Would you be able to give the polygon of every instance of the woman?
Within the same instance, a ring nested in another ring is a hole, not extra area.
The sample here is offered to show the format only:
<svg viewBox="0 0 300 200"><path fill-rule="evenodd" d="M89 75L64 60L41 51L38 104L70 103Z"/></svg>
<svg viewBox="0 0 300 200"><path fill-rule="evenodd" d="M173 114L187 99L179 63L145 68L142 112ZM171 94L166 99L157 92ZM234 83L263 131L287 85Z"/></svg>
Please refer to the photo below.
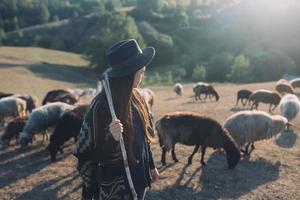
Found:
<svg viewBox="0 0 300 200"><path fill-rule="evenodd" d="M155 52L154 48L150 47L141 49L135 40L129 39L117 43L111 47L105 52L110 66L104 73L108 76L113 104L118 120L113 121L110 112L106 96L104 90L97 95L93 100L87 113L77 140L74 154L78 159L78 170L83 179L82 199L133 199L132 193L129 186L126 174L119 142L120 134L123 134L124 141L129 162L129 167L135 190L139 199L144 199L146 190L158 177L158 172L154 164L149 144L154 138L153 124L146 103L136 89L143 79L145 68L153 59Z"/></svg>

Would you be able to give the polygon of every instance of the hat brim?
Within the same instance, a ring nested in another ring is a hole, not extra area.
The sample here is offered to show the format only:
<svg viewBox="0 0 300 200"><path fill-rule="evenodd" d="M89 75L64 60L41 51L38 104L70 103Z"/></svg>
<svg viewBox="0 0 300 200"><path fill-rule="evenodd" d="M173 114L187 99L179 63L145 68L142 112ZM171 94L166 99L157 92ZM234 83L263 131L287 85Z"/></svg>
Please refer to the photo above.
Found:
<svg viewBox="0 0 300 200"><path fill-rule="evenodd" d="M110 67L103 72L104 74L106 73L108 77L119 77L126 76L130 75L134 73L145 66L146 66L152 61L155 54L155 49L152 47L147 47L143 49L142 48L142 53L138 54L135 58L131 60L123 66L121 67Z"/></svg>

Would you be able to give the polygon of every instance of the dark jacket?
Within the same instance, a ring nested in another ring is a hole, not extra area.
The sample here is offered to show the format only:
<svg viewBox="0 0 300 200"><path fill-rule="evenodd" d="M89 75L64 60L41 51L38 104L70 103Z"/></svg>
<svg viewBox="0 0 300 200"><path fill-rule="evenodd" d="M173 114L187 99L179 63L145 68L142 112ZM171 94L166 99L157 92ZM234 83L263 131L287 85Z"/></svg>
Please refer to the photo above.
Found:
<svg viewBox="0 0 300 200"><path fill-rule="evenodd" d="M81 176L83 181L82 194L82 198L87 199L91 199L97 197L99 188L97 184L97 171L99 163L110 164L123 163L122 155L119 143L114 140L112 136L108 131L108 126L111 121L111 117L105 92L100 92L93 100L87 112L75 145L74 155L78 158L78 163L77 168ZM148 157L148 162L150 169L155 168L149 144L144 140L147 153L143 157ZM137 119L133 119L134 130L139 129L140 123L135 123ZM132 175L133 181L138 183L141 181L134 178L139 176ZM144 145L139 142L134 141L134 145ZM130 170L133 171L135 166L130 165ZM151 120L149 124L153 127L153 121ZM149 177L143 180L149 181ZM150 115L148 119L152 119ZM146 184L150 186L150 182Z"/></svg>

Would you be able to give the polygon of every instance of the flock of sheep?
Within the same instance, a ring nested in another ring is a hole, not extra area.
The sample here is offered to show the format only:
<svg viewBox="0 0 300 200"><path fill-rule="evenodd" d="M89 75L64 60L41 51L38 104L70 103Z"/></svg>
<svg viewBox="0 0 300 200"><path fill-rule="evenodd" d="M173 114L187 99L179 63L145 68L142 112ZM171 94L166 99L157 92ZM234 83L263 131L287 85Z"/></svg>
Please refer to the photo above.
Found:
<svg viewBox="0 0 300 200"><path fill-rule="evenodd" d="M242 154L249 155L255 149L254 142L271 138L293 125L291 121L297 116L300 108L300 102L298 98L294 93L295 88L300 88L300 79L295 79L290 82L283 80L278 81L275 87L276 91L271 91L262 89L254 91L244 89L237 92L237 97L236 106L240 100L243 106L248 106L249 110L240 111L227 118L224 124L220 124L217 120L197 113L189 112L177 112L166 114L155 122L155 127L162 151L161 164L166 165L166 153L171 150L173 160L177 162L175 151L175 146L177 142L185 145L195 146L194 151L188 159L188 163L191 164L194 155L201 146L201 164L205 166L204 156L207 147L211 147L215 149L222 149L225 151L229 168L234 168L240 160ZM52 133L47 147L51 160L55 161L58 152L63 152L62 146L67 141L72 138L76 139L81 127L85 113L89 105L80 103L80 99L84 96L88 96L91 100L97 93L97 90L92 88L83 89L65 90L61 89L48 91L43 100L40 107L38 98L31 95L27 95L0 93L0 127L4 128L4 132L1 136L0 141L0 149L6 148L15 137L17 143L24 147L33 142L37 133L41 134L47 138L50 129ZM195 100L209 99L218 101L220 96L211 84L200 82L193 86ZM149 89L146 88L138 90L151 110L154 103L154 92ZM281 115L273 115L264 111L252 110L257 109L260 103L270 104L269 112L271 112L279 105ZM177 95L181 95L184 93L182 84L176 83L173 88Z"/></svg>
<svg viewBox="0 0 300 200"><path fill-rule="evenodd" d="M43 143L44 141L44 137L48 138L48 134L49 130L53 129L53 132L50 137L50 142L47 148L53 161L56 159L56 155L58 151L62 152L61 146L68 140L73 137L76 139L76 137L80 130L84 115L88 107L88 105L81 103L80 99L83 97L93 98L96 94L97 90L92 88L87 88L85 89L81 89L65 90L61 89L48 91L42 101L42 105L40 107L38 98L32 95L24 95L4 93L0 93L0 116L1 128L4 128L4 132L1 136L0 141L0 149L6 148L15 137L16 139L16 143L21 145L22 147L26 147L28 143L32 143L38 133L43 135Z"/></svg>
<svg viewBox="0 0 300 200"><path fill-rule="evenodd" d="M155 125L159 139L160 146L162 147L162 152L161 161L164 166L166 164L165 160L166 152L171 150L173 160L177 162L175 151L175 147L176 143L187 145L195 146L194 151L188 159L189 165L192 161L193 156L197 151L201 145L201 164L205 166L204 157L205 151L208 146L217 149L221 148L225 150L229 168L234 168L240 159L241 156L240 151L244 155L250 155L255 147L254 142L268 139L290 128L293 124L290 122L298 115L300 108L300 102L298 98L294 93L295 88L300 88L300 78L291 81L279 80L276 84L275 91L262 89L251 91L244 89L237 91L236 107L241 100L243 106L249 106L249 110L240 111L228 117L223 125L209 117L195 113L189 112L178 112L167 114L157 121ZM220 97L211 84L200 82L192 87L193 89L195 100L202 100L200 95L204 96L204 101L208 96L211 100L213 96L217 102ZM258 108L259 103L270 104L269 111L271 113L279 104L280 110L280 115L272 115L263 111L253 110ZM178 95L183 95L183 85L177 82L174 86L174 92Z"/></svg>

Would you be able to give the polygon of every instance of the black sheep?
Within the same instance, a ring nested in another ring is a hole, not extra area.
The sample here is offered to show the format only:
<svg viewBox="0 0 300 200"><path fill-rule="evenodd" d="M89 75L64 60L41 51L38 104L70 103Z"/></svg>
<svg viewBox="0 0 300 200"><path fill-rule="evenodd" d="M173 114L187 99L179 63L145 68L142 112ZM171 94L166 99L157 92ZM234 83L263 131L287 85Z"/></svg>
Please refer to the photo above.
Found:
<svg viewBox="0 0 300 200"><path fill-rule="evenodd" d="M62 151L61 146L67 141L72 138L74 138L75 142L78 134L79 134L85 113L88 107L87 105L80 105L74 109L67 112L63 114L59 120L55 129L50 137L50 143L47 148L50 154L51 160L54 161L56 160L56 156L58 151Z"/></svg>
<svg viewBox="0 0 300 200"><path fill-rule="evenodd" d="M244 107L247 103L247 100L250 105L250 102L249 97L251 96L252 92L252 91L244 89L241 90L239 90L237 94L237 98L236 105L237 106L240 99L242 104ZM245 101L245 102L243 101L244 99Z"/></svg>
<svg viewBox="0 0 300 200"><path fill-rule="evenodd" d="M22 130L25 125L25 124L28 119L28 117L18 117L9 122L6 128L4 133L1 138L0 143L1 148L8 147L10 142L15 136L17 144L18 142L19 134Z"/></svg>
<svg viewBox="0 0 300 200"><path fill-rule="evenodd" d="M189 112L177 112L175 113L168 114L157 121L155 126L158 133L159 141L162 148L162 154L161 161L164 166L165 164L165 158L166 152L172 149L172 156L174 161L178 161L175 154L175 144L178 143L191 146L195 146L194 151L188 159L188 163L191 164L192 162L192 158L201 145L202 156L201 154L201 164L205 167L204 157L205 151L207 147L219 148L223 148L226 152L227 156L228 168L234 168L240 159L240 152L235 143L226 130L215 120L208 117L201 116L195 113Z"/></svg>
<svg viewBox="0 0 300 200"><path fill-rule="evenodd" d="M46 105L44 104L51 102L61 101L59 97L60 96L68 95L75 96L69 92L69 91L61 89L56 89L58 90L51 90L47 93L42 102L42 105ZM63 100L62 102L64 102ZM67 103L66 101L65 103Z"/></svg>
<svg viewBox="0 0 300 200"><path fill-rule="evenodd" d="M211 100L211 96L215 97L215 100L218 101L220 97L219 96L217 92L212 85L205 83L200 82L193 87L193 91L195 94L195 100L199 99L201 102L202 98L201 100L201 94L203 94L205 95L204 99L205 101L208 95Z"/></svg>

